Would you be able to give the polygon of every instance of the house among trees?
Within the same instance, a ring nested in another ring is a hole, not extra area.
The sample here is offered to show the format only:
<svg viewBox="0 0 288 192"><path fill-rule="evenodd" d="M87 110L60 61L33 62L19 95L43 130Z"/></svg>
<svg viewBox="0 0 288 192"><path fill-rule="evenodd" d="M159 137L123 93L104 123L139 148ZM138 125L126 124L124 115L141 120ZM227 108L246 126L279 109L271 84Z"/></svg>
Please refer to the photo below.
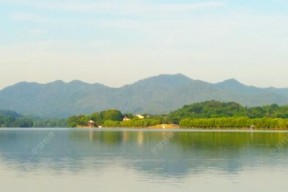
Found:
<svg viewBox="0 0 288 192"><path fill-rule="evenodd" d="M88 127L90 128L94 128L95 126L95 122L93 120L89 120L87 124Z"/></svg>
<svg viewBox="0 0 288 192"><path fill-rule="evenodd" d="M140 119L144 119L144 116L139 114L137 114L136 117L138 117Z"/></svg>
<svg viewBox="0 0 288 192"><path fill-rule="evenodd" d="M131 119L129 117L125 116L123 119L123 121L130 121Z"/></svg>

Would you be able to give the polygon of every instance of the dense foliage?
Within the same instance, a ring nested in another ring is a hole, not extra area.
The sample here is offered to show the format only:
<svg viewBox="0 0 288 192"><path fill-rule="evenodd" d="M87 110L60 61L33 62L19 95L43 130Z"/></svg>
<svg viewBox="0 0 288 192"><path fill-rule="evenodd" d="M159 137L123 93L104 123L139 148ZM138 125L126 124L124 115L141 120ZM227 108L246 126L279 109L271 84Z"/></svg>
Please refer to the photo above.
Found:
<svg viewBox="0 0 288 192"><path fill-rule="evenodd" d="M193 127L200 128L238 128L265 129L288 129L288 119L276 118L258 118L236 117L222 117L220 118L190 118L184 119L180 121L180 126L189 128Z"/></svg>
<svg viewBox="0 0 288 192"><path fill-rule="evenodd" d="M68 119L68 125L71 127L82 126L86 126L88 121L91 120L95 122L95 125L102 125L105 121L109 120L110 121L122 121L123 117L123 114L118 110L114 109L110 109L108 110L94 113L90 115L83 115L73 116L69 118Z"/></svg>
<svg viewBox="0 0 288 192"><path fill-rule="evenodd" d="M90 115L83 115L73 116L68 119L68 125L71 127L83 126L87 126L87 123L91 120L95 122L95 126L114 127L146 127L156 125L161 123L160 116L154 116L143 119L139 119L138 117L135 117L131 114L122 114L121 111L114 109L111 109L103 111L94 113ZM127 121L123 121L124 116L130 119Z"/></svg>
<svg viewBox="0 0 288 192"><path fill-rule="evenodd" d="M24 117L15 112L11 111L1 110L0 113L0 127L32 127L33 125L33 121L31 119L27 118Z"/></svg>
<svg viewBox="0 0 288 192"><path fill-rule="evenodd" d="M232 102L207 101L205 102L197 103L190 105L186 105L182 108L167 115L161 115L155 116L146 114L144 119L140 119L130 114L123 114L118 110L108 110L91 114L92 115L85 115L73 116L68 119L68 124L70 127L83 126L87 126L87 122L90 120L94 121L96 125L100 125L106 127L146 127L169 123L179 124L182 127L212 128L245 128L278 129L288 129L288 106L279 106L275 104L261 107L250 107L250 108L242 106L238 103ZM122 117L129 117L129 121L124 121Z"/></svg>
<svg viewBox="0 0 288 192"><path fill-rule="evenodd" d="M178 124L182 119L189 118L211 118L230 117L234 117L236 118L241 117L245 117L253 119L254 118L288 118L288 106L279 106L275 104L265 106L261 107L250 107L250 108L242 106L239 104L234 102L230 102L224 103L226 102L210 101L205 102L197 103L190 105L185 105L184 107L169 114L169 119L173 122Z"/></svg>

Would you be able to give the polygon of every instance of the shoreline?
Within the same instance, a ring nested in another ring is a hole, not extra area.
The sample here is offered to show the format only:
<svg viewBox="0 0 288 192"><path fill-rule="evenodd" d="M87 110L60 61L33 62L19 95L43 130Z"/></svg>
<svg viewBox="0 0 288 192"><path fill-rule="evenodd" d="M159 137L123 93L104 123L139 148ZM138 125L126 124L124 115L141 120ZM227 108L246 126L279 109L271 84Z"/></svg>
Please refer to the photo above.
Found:
<svg viewBox="0 0 288 192"><path fill-rule="evenodd" d="M126 127L112 127L106 128L108 127L102 128L81 128L77 129L73 128L66 127L68 128L50 128L46 127L48 128L0 128L0 131L18 130L21 131L33 130L42 131L48 130L59 131L68 131L72 130L76 131L78 130L89 131L87 130L94 131L145 131L150 132L148 131L155 132L153 131L158 132L156 131L163 132L221 132L226 133L224 132L230 133L234 133L232 132L238 133L242 132L243 133L288 133L288 130L277 130L257 129L252 130L244 129L211 129L191 128L171 128L167 129L159 128L150 128L146 127L146 128Z"/></svg>

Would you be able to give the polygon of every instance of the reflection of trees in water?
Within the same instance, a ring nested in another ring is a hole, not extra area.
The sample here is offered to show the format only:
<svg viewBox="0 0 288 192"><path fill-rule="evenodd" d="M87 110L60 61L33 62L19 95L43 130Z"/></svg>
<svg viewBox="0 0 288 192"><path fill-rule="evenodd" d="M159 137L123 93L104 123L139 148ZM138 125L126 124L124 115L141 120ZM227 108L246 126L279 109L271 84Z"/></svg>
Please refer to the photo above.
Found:
<svg viewBox="0 0 288 192"><path fill-rule="evenodd" d="M107 130L101 131L93 129L90 129L86 131L74 131L70 133L70 138L74 140L94 142L100 142L101 144L114 145L118 145L122 143L137 143L138 145L142 145L146 143L153 142L157 142L167 138L167 136L171 134L171 132L163 131L162 133L161 131L157 132L155 131L151 132L143 130L136 131L134 130L121 130L115 131Z"/></svg>
<svg viewBox="0 0 288 192"><path fill-rule="evenodd" d="M283 138L287 137L285 133L272 133L240 132L192 132L194 133L188 132L181 132L176 134L174 141L180 145L185 149L189 149L193 148L204 149L216 150L219 148L223 148L235 150L249 147L254 147L266 149L270 149L274 147L279 141L283 140Z"/></svg>
<svg viewBox="0 0 288 192"><path fill-rule="evenodd" d="M155 153L151 152L153 148L168 137L171 132L163 131L164 132L128 131L108 132L94 132L93 142L98 142L106 146L113 144L115 149L121 150L122 147L127 147L129 153L120 154L127 160L128 164L133 166L137 169L147 172L148 171L157 172L160 174L183 174L192 171L198 172L206 167L211 167L224 170L231 172L236 172L243 166L249 166L253 167L259 161L263 162L263 159L271 158L277 160L277 154L273 153L273 150L278 143L288 136L284 133L267 133L245 132L234 133L224 132L173 132L173 137L165 144L165 148L159 150ZM82 139L87 140L87 135L82 135ZM133 160L140 163L135 165ZM282 150L286 150L284 145Z"/></svg>
<svg viewBox="0 0 288 192"><path fill-rule="evenodd" d="M55 131L55 136L51 142L36 156L31 155L31 149L49 132L21 132L13 131L4 133L0 131L0 155L7 163L16 162L19 164L25 164L32 165L36 167L47 166L52 169L59 170L80 171L86 169L94 169L119 163L124 166L131 167L136 170L162 176L171 176L176 175L183 176L189 173L194 173L201 172L208 168L223 170L229 172L236 172L240 170L244 167L252 167L264 161L268 164L272 162L276 165L285 162L283 154L287 149L287 145L281 145L281 149L273 153L272 150L287 137L286 133L259 133L247 132L243 133L211 132L181 132L136 130L115 130L111 131L103 130L88 129L86 130L60 131ZM154 153L150 151L168 136L170 138L163 148Z"/></svg>

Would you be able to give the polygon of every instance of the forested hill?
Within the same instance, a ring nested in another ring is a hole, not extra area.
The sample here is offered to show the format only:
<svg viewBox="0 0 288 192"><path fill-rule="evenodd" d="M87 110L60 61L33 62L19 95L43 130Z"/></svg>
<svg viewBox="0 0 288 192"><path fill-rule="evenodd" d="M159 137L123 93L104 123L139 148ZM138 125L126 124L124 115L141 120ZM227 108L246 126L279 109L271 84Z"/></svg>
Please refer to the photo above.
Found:
<svg viewBox="0 0 288 192"><path fill-rule="evenodd" d="M0 111L0 127L32 127L33 123L31 119L24 117L21 115L13 111L1 110Z"/></svg>
<svg viewBox="0 0 288 192"><path fill-rule="evenodd" d="M211 118L232 117L245 117L253 119L254 118L279 118L288 119L288 105L283 106L279 106L276 104L262 106L250 107L246 107L234 102L205 101L207 102L196 103L190 105L186 105L179 109L174 111L169 114L169 119L175 123L179 123L180 120L186 118Z"/></svg>
<svg viewBox="0 0 288 192"><path fill-rule="evenodd" d="M164 114L182 107L183 105L210 100L227 101L233 101L239 103L244 106L258 106L267 105L275 103L281 105L288 104L288 89L262 88L247 86L233 79L214 84L192 79L181 74L174 75L161 75L141 80L132 84L117 88L113 88L100 84L89 84L79 81L74 81L67 83L60 81L44 84L22 82L4 89L0 91L0 109L12 110L27 115L36 115L42 117L66 117L77 114L88 114L96 111L100 111L113 108L118 109L124 112L135 113Z"/></svg>
<svg viewBox="0 0 288 192"><path fill-rule="evenodd" d="M25 116L21 115L14 111L4 110L0 110L0 128L7 127L14 127L19 128L26 127L38 127L36 128L45 127L67 127L67 120L65 119L42 119L37 117Z"/></svg>

